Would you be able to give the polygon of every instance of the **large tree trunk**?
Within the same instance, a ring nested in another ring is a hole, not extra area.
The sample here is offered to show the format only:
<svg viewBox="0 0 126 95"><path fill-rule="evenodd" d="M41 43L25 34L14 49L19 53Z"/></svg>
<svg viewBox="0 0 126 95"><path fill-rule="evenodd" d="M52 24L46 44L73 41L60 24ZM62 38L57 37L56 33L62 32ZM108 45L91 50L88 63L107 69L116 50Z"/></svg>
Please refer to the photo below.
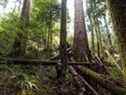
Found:
<svg viewBox="0 0 126 95"><path fill-rule="evenodd" d="M123 65L124 65L126 65L126 0L108 0L108 3L110 11L112 17L113 25L115 32L116 35L119 42L120 52ZM125 66L124 73L126 72L126 66Z"/></svg>
<svg viewBox="0 0 126 95"><path fill-rule="evenodd" d="M74 55L75 59L79 61L86 60L89 55L89 50L88 41L86 29L84 15L83 4L83 0L75 0L75 24L74 28L75 26L74 39L74 46L73 44L74 49L73 52L74 50Z"/></svg>
<svg viewBox="0 0 126 95"><path fill-rule="evenodd" d="M31 8L32 0L24 0L22 9L21 14L21 18L24 24L29 23L29 18L30 20L29 16L30 18Z"/></svg>

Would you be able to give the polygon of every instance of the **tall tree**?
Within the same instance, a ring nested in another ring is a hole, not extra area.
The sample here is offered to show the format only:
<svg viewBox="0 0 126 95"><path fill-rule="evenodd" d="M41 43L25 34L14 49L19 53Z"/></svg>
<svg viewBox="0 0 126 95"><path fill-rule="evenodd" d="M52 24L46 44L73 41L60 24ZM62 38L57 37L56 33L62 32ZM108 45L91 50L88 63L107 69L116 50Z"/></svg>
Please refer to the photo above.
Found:
<svg viewBox="0 0 126 95"><path fill-rule="evenodd" d="M64 81L65 74L66 68L66 64L67 60L66 55L66 39L67 35L66 28L66 6L67 0L62 0L61 11L61 23L60 38L60 52L61 64L57 65L57 69L56 67L57 73L57 78L59 82L59 86L60 92L59 91L58 95L64 95L63 91L62 93L62 88Z"/></svg>
<svg viewBox="0 0 126 95"><path fill-rule="evenodd" d="M105 24L106 31L108 42L108 43L110 46L111 48L112 46L112 40L110 31L108 25L106 16L107 15L103 16Z"/></svg>
<svg viewBox="0 0 126 95"><path fill-rule="evenodd" d="M95 15L94 20L94 26L96 34L97 42L97 54L100 58L101 57L102 47L102 43L101 34L99 22L97 17Z"/></svg>
<svg viewBox="0 0 126 95"><path fill-rule="evenodd" d="M60 33L60 49L59 47L60 51L60 55L61 61L60 63L62 64L57 65L57 69L56 67L57 71L57 79L59 80L60 86L62 85L65 75L65 73L66 65L65 65L67 60L65 59L67 59L66 56L66 39L67 35L66 28L66 6L67 0L62 0L61 9L61 26L60 30L61 28ZM63 94L61 93L60 93L61 95Z"/></svg>
<svg viewBox="0 0 126 95"><path fill-rule="evenodd" d="M107 2L109 7L112 19L113 25L113 27L115 31L115 33L117 37L119 43L120 51L121 58L122 62L125 67L123 71L124 71L125 74L126 70L126 12L125 14L126 10L126 0L106 0L109 2Z"/></svg>
<svg viewBox="0 0 126 95"><path fill-rule="evenodd" d="M47 19L48 33L48 40L47 47L48 49L52 49L53 35L53 26L55 25L55 21L56 23L60 17L60 13L59 10L60 12L59 4L57 4L57 0L52 0L54 1L50 1L49 7L47 12L48 16L47 14Z"/></svg>
<svg viewBox="0 0 126 95"><path fill-rule="evenodd" d="M89 55L89 51L88 40L85 24L84 14L83 5L83 0L75 0L75 24L74 28L75 26L74 39L74 46L73 44L74 49L73 52L74 50L74 55L75 59L79 61L86 60L88 55Z"/></svg>
<svg viewBox="0 0 126 95"><path fill-rule="evenodd" d="M88 0L88 2L86 2L90 4L87 4L87 8L87 12L89 19L90 22L89 29L91 32L91 48L93 55L95 52L95 32L93 27L95 26L93 25L94 19L92 18L93 16L92 17L92 12L94 8L92 1L93 0Z"/></svg>
<svg viewBox="0 0 126 95"><path fill-rule="evenodd" d="M105 1L101 0L97 1L99 0L88 0L87 9L88 9L87 12L88 10L88 15L90 23L89 27L91 31L92 43L92 49L93 53L95 49L94 50L95 44L94 40L96 40L96 43L97 47L96 45L97 54L99 57L102 56L104 50L103 49L103 43L102 41L106 39L103 37L102 36L103 32L104 34L103 30L104 30L106 31L107 29L105 30L105 29L107 26L108 25L104 26L102 22L103 22L103 15L105 18L105 12L106 8L105 5ZM107 39L108 41L108 38Z"/></svg>
<svg viewBox="0 0 126 95"><path fill-rule="evenodd" d="M21 17L21 22L20 20L21 24L20 27L21 29L22 30L17 32L17 37L15 39L14 46L13 44L13 49L10 55L15 57L18 56L24 56L26 48L27 36L28 36L27 27L29 23L30 18L31 6L32 0L24 0L22 9L20 19Z"/></svg>

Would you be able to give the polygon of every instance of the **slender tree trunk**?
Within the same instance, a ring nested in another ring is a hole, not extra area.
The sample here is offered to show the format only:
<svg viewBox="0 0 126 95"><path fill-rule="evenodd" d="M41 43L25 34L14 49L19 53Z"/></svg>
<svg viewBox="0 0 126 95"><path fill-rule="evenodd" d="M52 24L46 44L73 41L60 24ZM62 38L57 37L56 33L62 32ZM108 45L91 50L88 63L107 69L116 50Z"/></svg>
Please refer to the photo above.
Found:
<svg viewBox="0 0 126 95"><path fill-rule="evenodd" d="M123 71L124 71L125 77L126 75L126 0L106 0L109 2L107 2L109 7L112 19L113 25L115 32L116 35L119 43L120 51L121 59L124 66L125 64L125 67Z"/></svg>
<svg viewBox="0 0 126 95"><path fill-rule="evenodd" d="M52 9L52 4L50 2L49 11L49 16L47 20L48 32L48 44L47 42L48 46L47 50L48 48L48 53L50 51L51 47L51 43L52 31L52 12L51 7Z"/></svg>
<svg viewBox="0 0 126 95"><path fill-rule="evenodd" d="M61 23L60 38L60 56L61 62L56 66L57 74L57 80L58 78L60 93L59 91L58 95L64 95L63 91L62 93L64 81L66 69L66 63L67 61L66 54L67 56L66 52L67 54L66 49L66 36L67 38L66 24L67 20L66 22L66 8L67 0L62 0L61 13Z"/></svg>
<svg viewBox="0 0 126 95"><path fill-rule="evenodd" d="M90 5L89 16L90 21L92 28L91 36L92 38L92 49L94 53L95 51L95 44L94 40L96 39L96 45L97 43L96 47L96 51L98 56L100 57L101 56L102 48L102 41L100 27L98 19L98 15L97 17L95 10L97 10L96 1L97 0L89 0ZM96 35L96 37L93 36Z"/></svg>
<svg viewBox="0 0 126 95"><path fill-rule="evenodd" d="M53 14L51 9L50 11L50 17L49 15L50 22L49 26L50 30L50 35L49 39L50 49L52 49L52 45L53 35L52 25L53 27ZM50 5L50 10L52 6L52 2Z"/></svg>
<svg viewBox="0 0 126 95"><path fill-rule="evenodd" d="M50 11L50 17L49 18L50 20L48 26L48 48L51 49L52 49L52 13Z"/></svg>
<svg viewBox="0 0 126 95"><path fill-rule="evenodd" d="M97 53L100 58L101 56L102 48L102 44L101 33L98 20L96 16L94 19L94 21L95 29L97 41Z"/></svg>
<svg viewBox="0 0 126 95"><path fill-rule="evenodd" d="M74 39L74 46L73 44L74 50L73 49L74 53L74 58L79 61L86 60L87 60L88 55L89 57L89 51L88 40L85 24L84 14L83 5L83 0L75 0L75 24L74 28L75 26Z"/></svg>
<svg viewBox="0 0 126 95"><path fill-rule="evenodd" d="M95 51L95 34L93 28L93 22L91 17L90 16L90 21L92 29L91 33L91 37L92 47L92 52L94 55Z"/></svg>
<svg viewBox="0 0 126 95"><path fill-rule="evenodd" d="M97 30L96 31L97 44L97 55L100 57L101 52L100 54L100 48L99 35Z"/></svg>
<svg viewBox="0 0 126 95"><path fill-rule="evenodd" d="M95 52L95 34L93 22L93 18L91 17L92 15L90 13L88 14L91 26L91 48L93 55Z"/></svg>
<svg viewBox="0 0 126 95"><path fill-rule="evenodd" d="M105 15L104 18L106 30L106 32L108 40L108 46L109 44L111 48L112 46L112 41L110 32L109 28L107 24L107 20Z"/></svg>
<svg viewBox="0 0 126 95"><path fill-rule="evenodd" d="M57 74L58 84L59 82L58 89L58 95L64 95L63 90L64 78L65 78L66 64L67 60L66 55L66 39L67 35L66 28L66 6L67 0L62 0L61 13L61 23L60 38L60 56L61 62L56 66Z"/></svg>
<svg viewBox="0 0 126 95"><path fill-rule="evenodd" d="M93 20L94 14L93 15L94 6L92 0L89 0L90 5L90 9L88 13L89 18L91 26L91 47L93 55L95 52L95 36L94 23L94 18Z"/></svg>

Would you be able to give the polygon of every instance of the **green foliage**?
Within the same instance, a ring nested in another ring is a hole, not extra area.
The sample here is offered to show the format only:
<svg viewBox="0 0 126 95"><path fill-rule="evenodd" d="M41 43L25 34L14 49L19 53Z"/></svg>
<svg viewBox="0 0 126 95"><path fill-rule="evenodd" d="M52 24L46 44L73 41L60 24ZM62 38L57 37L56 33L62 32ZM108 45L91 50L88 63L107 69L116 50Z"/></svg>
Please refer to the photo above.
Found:
<svg viewBox="0 0 126 95"><path fill-rule="evenodd" d="M34 56L34 52L41 52L39 51L40 49L42 50L47 46L45 45L49 44L48 40L49 32L52 32L52 35L50 36L56 36L58 37L59 26L60 10L60 6L57 2L57 0L33 0L33 4L32 13L29 26L27 27L26 31L27 31L29 36L27 40L28 41L27 44L28 44L27 49L28 55L31 51L32 52ZM0 26L0 39L1 43L0 47L0 53L5 56L9 54L9 53L12 49L12 45L14 44L15 37L18 37L17 32L23 33L24 30L20 28L21 24L20 17L18 16L19 14L19 12L13 12L15 13L10 13L6 15L2 18L1 17ZM55 43L55 37L53 37L54 39L52 39L52 44L57 45L57 42ZM51 31L48 30L50 29ZM42 47L39 47L40 46ZM36 48L37 47L39 48Z"/></svg>
<svg viewBox="0 0 126 95"><path fill-rule="evenodd" d="M92 30L94 34L92 38L92 34L89 36L89 42L90 46L93 46L92 45L92 40L93 40L94 44L94 49L93 51L92 47L91 48L91 49L94 53L95 54L97 55L97 51L102 50L100 53L101 55L100 57L104 58L104 60L108 62L110 64L114 65L114 67L112 67L110 72L111 72L113 78L116 78L121 76L122 74L122 68L124 68L120 66L121 62L119 54L119 50L117 48L118 46L117 39L116 39L111 27L111 23L110 16L108 14L107 4L105 0L88 0L87 5L87 13L89 22L88 24L88 28L91 33L92 33L92 32ZM98 45L97 41L100 41L100 36L101 38L101 44L100 42L101 47L98 49L97 50ZM101 33L102 34L97 36L96 32L97 32ZM93 37L94 39L92 39ZM95 52L94 51L95 50Z"/></svg>
<svg viewBox="0 0 126 95"><path fill-rule="evenodd" d="M45 47L46 49L46 44L50 44L48 42L48 37L50 32L51 32L53 37L52 44L55 45L54 48L57 48L58 44L57 43L57 39L59 35L59 26L60 10L60 6L57 2L57 0L33 0L32 16L31 14L31 16L29 25L26 27L25 31L28 32L27 45L27 49L26 54L27 52L27 57L41 57L45 58L44 56L47 52L44 51ZM41 77L38 75L39 71L37 71L39 67L26 66L18 65L0 65L0 78L4 76L4 79L1 79L0 83L4 83L5 79L8 79L10 83L6 82L7 83L2 85L12 85L17 86L23 91L19 92L24 94L30 93L30 95L38 95L45 91L45 95L49 92L49 90L50 84L46 86L46 84L41 87L40 88L40 84L41 80L37 78ZM9 13L1 18L0 19L0 57L4 56L8 56L13 49L14 48L13 45L15 41L16 37L20 36L17 34L20 33L24 34L24 30L20 27L22 26L21 19L19 15L19 12L12 12L14 13ZM49 31L50 25L51 27L51 31ZM2 72L5 72L5 75L3 75L4 73ZM42 90L43 88L43 92Z"/></svg>
<svg viewBox="0 0 126 95"><path fill-rule="evenodd" d="M60 6L57 2L57 0L33 0L33 9L32 13L31 20L29 28L30 29L29 32L30 37L29 41L33 43L34 44L38 45L38 47L39 49L44 50L44 48L47 48L47 45L50 44L48 40L50 40L52 36L52 44L54 43L55 44L54 40L55 36L59 36L57 35L59 31L59 25L57 27L57 24L59 24L60 12L60 7L58 6ZM31 47L30 45L28 51ZM40 46L42 47L39 48L39 46ZM29 44L31 45L33 44Z"/></svg>
<svg viewBox="0 0 126 95"><path fill-rule="evenodd" d="M21 31L20 27L19 29L20 24L18 19L20 18L15 15L10 13L11 14L9 14L6 16L0 19L0 44L1 42L0 47L0 54L2 54L4 56L8 55L12 47L13 43L15 39L16 33L17 32Z"/></svg>

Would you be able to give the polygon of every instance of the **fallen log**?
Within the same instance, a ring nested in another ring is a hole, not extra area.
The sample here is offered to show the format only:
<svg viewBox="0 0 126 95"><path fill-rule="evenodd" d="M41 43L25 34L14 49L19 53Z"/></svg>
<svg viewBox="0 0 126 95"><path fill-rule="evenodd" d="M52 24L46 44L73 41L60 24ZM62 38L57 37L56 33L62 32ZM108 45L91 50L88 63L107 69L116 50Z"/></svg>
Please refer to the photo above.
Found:
<svg viewBox="0 0 126 95"><path fill-rule="evenodd" d="M71 65L70 67L69 65L69 70L72 75L72 76L74 80L77 85L77 87L79 91L80 95L82 94L80 93L84 93L86 90L84 84L83 84L78 76L78 74Z"/></svg>
<svg viewBox="0 0 126 95"><path fill-rule="evenodd" d="M126 93L126 87L121 87L121 86L116 84L115 80L111 80L113 79L109 80L105 75L101 74L99 74L85 67L78 66L74 66L74 67L79 74L83 76L88 77L88 78L93 80L97 82L99 84L104 88L105 88L111 92L111 93L116 94L125 95Z"/></svg>
<svg viewBox="0 0 126 95"><path fill-rule="evenodd" d="M0 58L0 64L5 64L3 63L8 64L15 64L19 65L17 64L26 65L56 65L61 62L58 61L56 60L49 60L37 59L33 59L19 58ZM69 61L68 63L67 61L67 65L87 65L90 63L86 62L73 62Z"/></svg>
<svg viewBox="0 0 126 95"><path fill-rule="evenodd" d="M83 85L84 84L95 94L93 95L99 95L97 91L84 79L81 75L77 73L75 69L71 66L69 66L69 69L71 73L73 76L73 77L80 87L83 87ZM85 90L86 89L82 88L82 91L85 92ZM84 83L83 84L80 83L80 82Z"/></svg>
<svg viewBox="0 0 126 95"><path fill-rule="evenodd" d="M70 71L73 76L73 77L78 82L79 81L78 85L81 87L83 87L83 85L82 84L86 85L94 93L94 95L99 95L99 93L85 80L84 77L83 77L76 70L73 66L70 66L68 67ZM69 61L73 61L73 58L72 57L68 57L68 59ZM82 82L82 84L80 84L80 81ZM82 92L84 89L82 88ZM79 81L79 80L81 80ZM84 93L83 93L84 94ZM81 95L82 95L82 94Z"/></svg>
<svg viewBox="0 0 126 95"><path fill-rule="evenodd" d="M89 78L93 80L98 82L101 86L109 90L113 93L119 93L120 95L120 91L122 93L126 93L126 88L122 87L118 86L120 85L115 85L117 84L113 81L107 79L107 77L105 77L105 76L101 74L97 74L97 73L83 66L84 67L79 66L75 66L76 64L79 65L85 65L85 63L90 64L86 62L80 62L82 64L79 64L79 62L72 62L68 62L68 65L70 65L74 66L74 68L79 74L84 75L84 76ZM5 60L8 62L13 62L14 65L14 63L17 64L22 64L26 65L27 63L29 66L29 63L33 65L37 65L37 64L41 65L42 63L42 65L46 64L44 65L50 65L48 64L53 65L55 65L59 62L55 61L44 60L36 59L29 59L15 58L6 58Z"/></svg>

